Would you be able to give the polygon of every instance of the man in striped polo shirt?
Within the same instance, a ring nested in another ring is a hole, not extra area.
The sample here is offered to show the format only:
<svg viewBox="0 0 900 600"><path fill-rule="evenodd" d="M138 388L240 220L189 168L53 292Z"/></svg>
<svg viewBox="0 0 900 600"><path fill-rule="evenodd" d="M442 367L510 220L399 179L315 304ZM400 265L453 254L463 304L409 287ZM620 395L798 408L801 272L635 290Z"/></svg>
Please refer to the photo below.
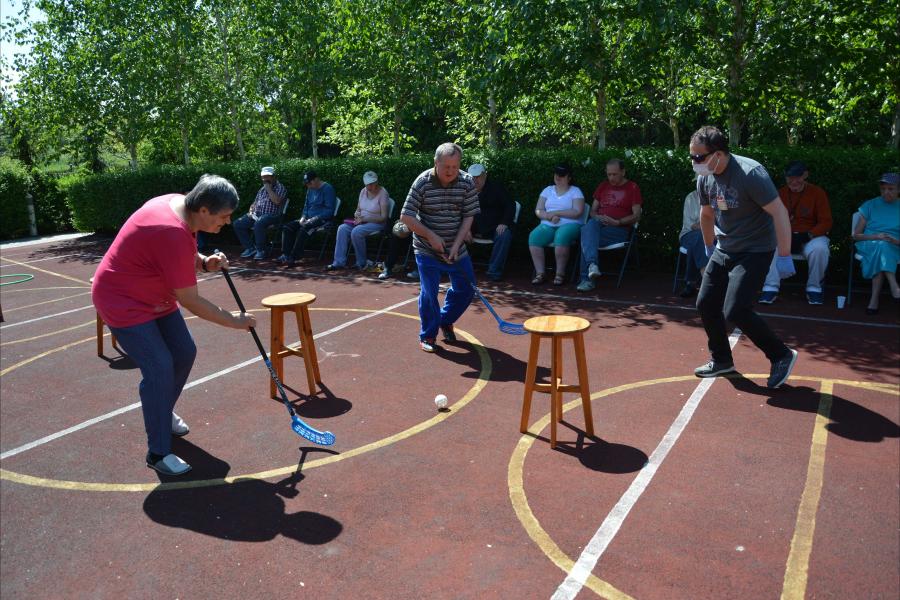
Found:
<svg viewBox="0 0 900 600"><path fill-rule="evenodd" d="M480 212L477 190L473 178L461 170L462 150L457 144L447 142L439 146L435 152L434 167L421 173L413 183L402 209L400 219L413 233L413 246L420 279L419 311L421 320L420 347L427 352L434 352L437 332L440 328L445 342L456 342L453 326L471 302L473 295L474 271L464 241L469 232L475 215ZM441 276L445 273L449 275L451 286L446 294L443 306L439 306L438 295Z"/></svg>

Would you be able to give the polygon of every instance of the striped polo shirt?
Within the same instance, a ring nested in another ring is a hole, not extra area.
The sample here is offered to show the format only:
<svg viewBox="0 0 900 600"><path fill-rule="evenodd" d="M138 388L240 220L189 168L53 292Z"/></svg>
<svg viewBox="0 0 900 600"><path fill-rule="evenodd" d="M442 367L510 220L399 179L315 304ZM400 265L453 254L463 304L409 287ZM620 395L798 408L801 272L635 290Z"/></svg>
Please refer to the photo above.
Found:
<svg viewBox="0 0 900 600"><path fill-rule="evenodd" d="M456 179L446 187L442 187L433 168L422 172L414 181L402 209L402 214L418 218L425 226L440 236L444 241L445 250L449 251L455 239L464 217L473 217L480 212L478 194L472 176L461 170ZM426 239L413 234L413 246L415 253L428 255L438 258L437 254ZM462 244L459 250L459 258L467 255L466 245Z"/></svg>

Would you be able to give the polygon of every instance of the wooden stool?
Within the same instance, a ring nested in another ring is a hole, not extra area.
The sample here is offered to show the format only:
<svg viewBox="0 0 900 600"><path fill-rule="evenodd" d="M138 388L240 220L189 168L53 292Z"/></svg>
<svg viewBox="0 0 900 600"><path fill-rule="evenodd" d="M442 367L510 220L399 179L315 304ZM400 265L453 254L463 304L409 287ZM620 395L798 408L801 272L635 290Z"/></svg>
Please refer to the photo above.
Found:
<svg viewBox="0 0 900 600"><path fill-rule="evenodd" d="M551 395L551 449L556 447L557 422L562 421L562 392L580 392L583 406L586 433L590 436L594 436L590 399L590 395L583 336L583 332L591 327L589 321L579 317L561 315L557 316L541 316L528 319L524 324L524 328L531 333L531 343L526 372L525 387L520 432L527 433L531 401L534 390ZM563 384L562 339L573 339L579 384L575 385ZM551 371L549 384L539 383L535 381L540 342L543 338L549 338L551 342Z"/></svg>
<svg viewBox="0 0 900 600"><path fill-rule="evenodd" d="M99 313L96 313L96 320L97 352L98 357L104 357L104 340L103 342L104 334L104 322ZM110 331L112 347L117 349L117 341L115 335ZM92 284L94 279L92 276L89 280Z"/></svg>
<svg viewBox="0 0 900 600"><path fill-rule="evenodd" d="M261 304L271 310L271 321L270 359L280 381L284 384L284 372L283 361L285 356L293 355L303 357L305 366L310 395L316 394L316 383L321 383L320 375L312 332L308 305L315 301L316 295L309 293L284 293L265 297ZM284 345L284 314L289 311L295 314L301 341L294 345ZM270 394L273 399L278 399L276 384L270 377Z"/></svg>

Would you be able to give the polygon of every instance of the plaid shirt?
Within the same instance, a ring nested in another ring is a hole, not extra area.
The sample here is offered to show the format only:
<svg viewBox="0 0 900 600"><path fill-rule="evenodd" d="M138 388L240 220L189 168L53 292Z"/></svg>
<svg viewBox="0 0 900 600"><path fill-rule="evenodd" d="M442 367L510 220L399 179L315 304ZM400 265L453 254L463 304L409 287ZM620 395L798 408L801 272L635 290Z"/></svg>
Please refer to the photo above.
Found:
<svg viewBox="0 0 900 600"><path fill-rule="evenodd" d="M251 214L260 217L273 214L279 214L287 197L287 191L284 185L280 181L276 181L273 185L273 191L277 196L281 198L282 203L277 205L272 202L266 189L265 184L260 188L250 209Z"/></svg>

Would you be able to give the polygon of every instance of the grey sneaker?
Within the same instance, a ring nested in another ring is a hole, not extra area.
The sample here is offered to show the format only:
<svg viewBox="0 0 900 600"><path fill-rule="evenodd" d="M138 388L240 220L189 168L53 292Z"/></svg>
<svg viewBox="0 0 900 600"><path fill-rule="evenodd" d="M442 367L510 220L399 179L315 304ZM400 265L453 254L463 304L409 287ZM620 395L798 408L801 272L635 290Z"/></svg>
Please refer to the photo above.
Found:
<svg viewBox="0 0 900 600"><path fill-rule="evenodd" d="M593 280L599 279L602 275L601 271L596 263L590 263L588 270L588 277Z"/></svg>
<svg viewBox="0 0 900 600"><path fill-rule="evenodd" d="M773 362L771 368L770 375L767 381L767 387L773 389L777 388L783 384L789 377L798 356L798 351L789 348L789 354L782 358Z"/></svg>
<svg viewBox="0 0 900 600"><path fill-rule="evenodd" d="M580 282L576 288L577 291L582 292L586 292L594 290L596 286L594 282L590 280L586 280Z"/></svg>
<svg viewBox="0 0 900 600"><path fill-rule="evenodd" d="M733 363L717 362L710 360L709 362L695 369L694 372L695 376L702 378L707 378L716 377L723 374L734 372L735 368Z"/></svg>

